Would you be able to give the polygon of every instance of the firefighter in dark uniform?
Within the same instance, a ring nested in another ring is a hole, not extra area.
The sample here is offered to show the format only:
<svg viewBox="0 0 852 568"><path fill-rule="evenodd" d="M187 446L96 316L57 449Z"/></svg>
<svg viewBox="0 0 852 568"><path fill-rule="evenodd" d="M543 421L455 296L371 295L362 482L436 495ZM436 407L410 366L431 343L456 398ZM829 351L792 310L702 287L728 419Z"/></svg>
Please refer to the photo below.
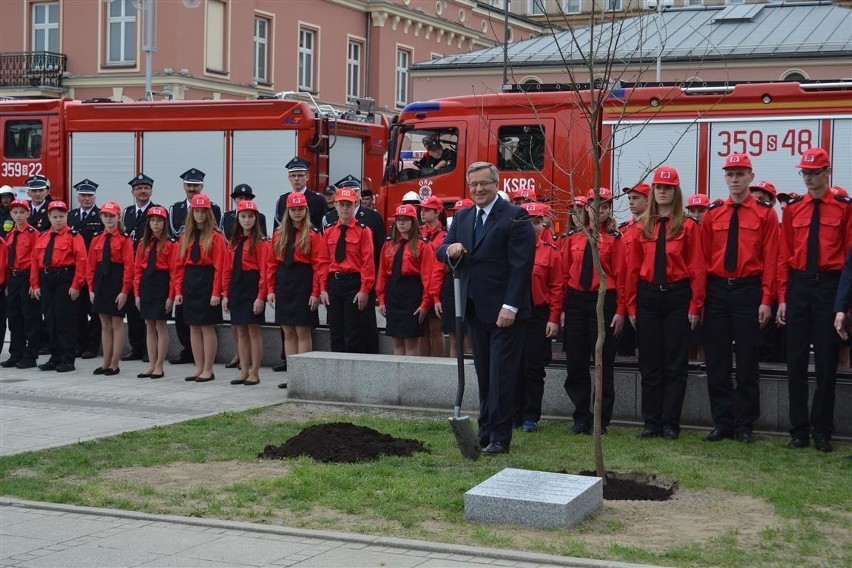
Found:
<svg viewBox="0 0 852 568"><path fill-rule="evenodd" d="M771 322L771 307L775 299L778 250L778 217L770 202L756 199L748 189L754 179L751 161L747 154L730 154L724 165L725 179L730 195L725 201L717 201L710 205L701 224L702 244L708 274L704 310L705 348L709 398L714 427L703 439L712 442L730 438L746 443L753 442L753 426L760 415L760 396L759 391L760 329ZM736 343L736 382L732 381L733 362L732 343Z"/></svg>
<svg viewBox="0 0 852 568"><path fill-rule="evenodd" d="M83 238L67 227L67 205L61 201L52 201L47 206L51 229L38 237L33 254L30 281L33 296L41 301L42 310L50 339L50 359L38 368L43 371L71 372L75 370L75 332L76 316L79 305L78 299L86 277L87 257Z"/></svg>
<svg viewBox="0 0 852 568"><path fill-rule="evenodd" d="M8 265L9 273L6 290L7 312L10 334L10 358L0 363L0 367L7 368L14 367L24 369L35 367L42 340L42 321L39 301L30 296L30 277L33 252L39 232L27 222L31 205L27 199L13 201L9 208L15 226L5 238L8 248Z"/></svg>
<svg viewBox="0 0 852 568"><path fill-rule="evenodd" d="M70 211L68 215L68 226L75 232L83 237L88 255L93 238L105 230L100 218L99 209L95 203L95 197L98 184L88 179L84 179L73 186L76 191L79 207ZM101 343L101 328L99 316L92 314L92 306L89 296L88 289L83 289L80 294L77 322L77 356L83 359L91 359L96 357Z"/></svg>
<svg viewBox="0 0 852 568"><path fill-rule="evenodd" d="M798 166L808 192L803 196L791 199L784 211L781 225L778 272L778 324L788 326L787 341L788 384L791 437L787 447L794 449L806 447L812 435L815 448L823 452L832 452L831 439L834 427L835 386L839 355L839 338L834 329L835 317L834 302L844 261L852 243L852 199L829 191L830 162L828 154L823 148L812 148L803 153ZM813 344L816 381L810 412L808 408L809 389L808 378L809 347Z"/></svg>
<svg viewBox="0 0 852 568"><path fill-rule="evenodd" d="M205 173L193 167L179 176L183 181L183 188L186 194L186 199L172 204L169 209L169 230L172 238L178 239L184 231L191 198L203 191ZM178 357L170 360L171 364L194 363L191 346L189 326L184 323L184 311L183 306L178 304L175 308L175 327L182 349ZM216 203L211 203L211 209L216 223L216 227L220 226L222 215L221 209Z"/></svg>
<svg viewBox="0 0 852 568"><path fill-rule="evenodd" d="M226 212L222 215L220 229L228 242L233 235L234 229L238 227L237 216L237 210L239 203L245 200L251 201L255 199L255 195L251 186L247 184L236 185L230 195L233 201L233 209ZM262 238L268 238L266 219L263 213L257 212L257 221Z"/></svg>
<svg viewBox="0 0 852 568"><path fill-rule="evenodd" d="M292 188L292 192L304 193L308 204L309 217L313 226L322 231L322 220L328 209L325 197L307 187L310 181L310 162L296 156L285 165L288 171L288 178ZM276 200L273 230L277 229L280 224L286 209L286 199L290 192L285 192Z"/></svg>
<svg viewBox="0 0 852 568"><path fill-rule="evenodd" d="M43 233L50 228L50 223L48 219L48 204L54 199L49 195L50 183L48 178L42 175L34 175L27 179L26 185L31 207L28 221L39 233Z"/></svg>
<svg viewBox="0 0 852 568"><path fill-rule="evenodd" d="M11 218L10 209L11 202L15 199L15 192L13 188L7 185L0 186L0 237L5 237L14 228L14 223Z"/></svg>
<svg viewBox="0 0 852 568"><path fill-rule="evenodd" d="M320 300L327 306L331 348L333 352L366 353L368 345L367 337L376 333L375 326L371 330L367 310L372 309L369 302L376 275L374 260L372 234L367 226L356 221L353 213L358 200L357 192L350 188L337 189L336 200L338 219L328 226L324 235L330 263L328 272L321 275L320 284Z"/></svg>
<svg viewBox="0 0 852 568"><path fill-rule="evenodd" d="M135 202L123 210L122 220L125 235L132 239L134 254L143 235L148 209L158 204L152 202L151 198L154 180L141 172L128 182ZM131 347L131 351L122 357L122 361L139 360L149 362L146 345L146 328L134 301L139 292L133 289L128 296L125 309L128 328L128 341Z"/></svg>

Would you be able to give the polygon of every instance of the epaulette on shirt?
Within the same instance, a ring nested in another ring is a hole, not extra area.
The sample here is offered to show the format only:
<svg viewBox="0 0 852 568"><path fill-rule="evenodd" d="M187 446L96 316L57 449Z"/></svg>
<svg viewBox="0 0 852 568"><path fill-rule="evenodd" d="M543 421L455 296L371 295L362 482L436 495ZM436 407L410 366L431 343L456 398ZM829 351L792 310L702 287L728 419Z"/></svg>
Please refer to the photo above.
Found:
<svg viewBox="0 0 852 568"><path fill-rule="evenodd" d="M179 240L173 237L169 237L169 239L168 240L173 243L177 243L178 241Z"/></svg>
<svg viewBox="0 0 852 568"><path fill-rule="evenodd" d="M757 203L768 208L772 208L774 206L773 205L770 201L766 200L759 199L758 198Z"/></svg>
<svg viewBox="0 0 852 568"><path fill-rule="evenodd" d="M622 238L623 236L621 232L617 230L613 230L609 231L610 234L617 238Z"/></svg>
<svg viewBox="0 0 852 568"><path fill-rule="evenodd" d="M320 232L319 228L311 226L310 230L317 233L321 233Z"/></svg>
<svg viewBox="0 0 852 568"><path fill-rule="evenodd" d="M572 228L572 229L568 231L565 235L566 237L569 236L581 231L580 230L579 228Z"/></svg>
<svg viewBox="0 0 852 568"><path fill-rule="evenodd" d="M431 242L428 238L429 237L424 236L420 236L419 239L425 243L427 243L427 244Z"/></svg>
<svg viewBox="0 0 852 568"><path fill-rule="evenodd" d="M69 229L69 233L73 235L76 235L80 233L75 229L71 228L73 229ZM99 233L95 233L96 236Z"/></svg>
<svg viewBox="0 0 852 568"><path fill-rule="evenodd" d="M630 221L625 221L618 225L619 230L620 229L628 227L630 223Z"/></svg>
<svg viewBox="0 0 852 568"><path fill-rule="evenodd" d="M368 228L367 225L361 222L359 222L356 224L362 228Z"/></svg>
<svg viewBox="0 0 852 568"><path fill-rule="evenodd" d="M835 199L843 203L848 204L852 204L852 198L846 196L840 195L834 195Z"/></svg>
<svg viewBox="0 0 852 568"><path fill-rule="evenodd" d="M541 241L544 245L549 247L553 249L558 251L558 247L554 244L546 241Z"/></svg>
<svg viewBox="0 0 852 568"><path fill-rule="evenodd" d="M393 240L393 236L391 235L387 236L386 237L386 241L391 241Z"/></svg>
<svg viewBox="0 0 852 568"><path fill-rule="evenodd" d="M801 196L794 197L789 199L787 203L788 207L803 200L805 196L799 195Z"/></svg>
<svg viewBox="0 0 852 568"><path fill-rule="evenodd" d="M724 200L716 200L708 206L708 211L712 209L718 208L724 204Z"/></svg>

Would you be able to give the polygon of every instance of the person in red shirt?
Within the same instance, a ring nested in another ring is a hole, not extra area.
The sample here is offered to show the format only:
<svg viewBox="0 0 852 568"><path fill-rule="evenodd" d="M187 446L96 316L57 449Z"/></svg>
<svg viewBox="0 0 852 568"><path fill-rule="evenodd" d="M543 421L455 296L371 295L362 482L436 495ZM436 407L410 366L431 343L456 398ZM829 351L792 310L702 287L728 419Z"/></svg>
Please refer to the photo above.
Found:
<svg viewBox="0 0 852 568"><path fill-rule="evenodd" d="M710 204L709 198L704 194L699 193L691 196L687 199L686 206L686 212L688 216L693 218L696 221L700 223L705 215Z"/></svg>
<svg viewBox="0 0 852 568"><path fill-rule="evenodd" d="M6 288L9 271L8 247L4 238L0 238L0 327L1 337L5 338L6 330ZM2 344L0 344L0 351L2 351Z"/></svg>
<svg viewBox="0 0 852 568"><path fill-rule="evenodd" d="M33 297L41 301L42 311L49 336L51 356L47 362L38 366L43 371L71 372L75 370L74 364L76 352L75 330L80 291L85 282L87 259L85 244L82 237L69 229L67 225L67 205L61 201L51 201L47 206L49 220L51 228L40 235L34 247L30 275L30 284Z"/></svg>
<svg viewBox="0 0 852 568"><path fill-rule="evenodd" d="M831 438L834 428L835 387L838 362L839 338L834 329L835 314L833 305L846 255L852 245L852 199L830 192L829 181L831 165L828 153L823 148L812 148L803 153L798 166L807 190L806 195L790 199L782 217L778 269L778 324L787 326L787 365L791 440L787 446L792 449L806 448L812 435L815 449L824 452L832 452ZM810 413L808 409L809 388L807 375L811 343L813 345L816 381Z"/></svg>
<svg viewBox="0 0 852 568"><path fill-rule="evenodd" d="M559 321L563 303L562 264L556 247L551 240L545 240L540 237L546 230L545 217L551 214L549 205L529 201L519 206L529 213L536 237L535 256L531 282L532 304L531 318L519 322L524 328L522 336L523 347L516 386L513 425L522 426L525 433L538 431L544 389L545 367L550 363L552 354L552 339L558 335Z"/></svg>
<svg viewBox="0 0 852 568"><path fill-rule="evenodd" d="M100 207L100 215L104 228L104 232L94 237L89 250L87 281L93 312L99 315L101 326L103 365L95 369L92 374L111 376L120 373L119 365L126 334L124 323L125 304L132 285L133 273L133 255L132 240L124 234L120 219L122 211L120 205L115 202L109 202Z"/></svg>
<svg viewBox="0 0 852 568"><path fill-rule="evenodd" d="M774 207L777 201L777 189L771 182L765 181L761 181L757 183L749 186L749 190L756 199L769 202Z"/></svg>
<svg viewBox="0 0 852 568"><path fill-rule="evenodd" d="M429 241L435 251L442 242L447 232L446 223L446 215L442 200L435 196L431 196L422 202L420 206L420 215L421 221L420 234ZM421 355L426 356L443 357L445 350L445 342L440 319L435 312L431 310L427 321L428 331L420 338ZM439 268L443 268L443 264Z"/></svg>
<svg viewBox="0 0 852 568"><path fill-rule="evenodd" d="M296 354L312 351L312 330L320 300L320 288L321 276L328 268L329 259L325 241L317 228L312 227L306 198L301 192L292 192L287 195L285 213L279 226L275 231L265 273L266 278L267 301L275 310L275 323L281 327L284 335L284 354ZM286 388L286 383L281 383L278 388Z"/></svg>
<svg viewBox="0 0 852 568"><path fill-rule="evenodd" d="M259 381L259 368L263 353L263 347L260 327L264 320L266 296L266 278L264 273L266 269L270 243L264 238L259 220L257 204L249 199L239 203L237 210L237 222L239 228L235 228L223 269L223 311L231 313L231 323L236 333L241 373L239 377L231 381L231 385L257 385Z"/></svg>
<svg viewBox="0 0 852 568"><path fill-rule="evenodd" d="M195 374L185 377L185 381L206 382L216 379L213 370L217 349L216 325L221 319L221 309L222 273L227 246L225 239L218 229L209 198L206 194L196 194L189 200L190 213L187 217L186 226L177 245L178 250L173 269L173 276L175 283L175 306L184 305L184 318L190 329L190 340L195 366ZM191 290L190 294L184 296L184 290Z"/></svg>
<svg viewBox="0 0 852 568"><path fill-rule="evenodd" d="M171 269L177 249L176 241L169 237L167 226L167 210L161 206L151 205L146 212L146 222L136 250L133 289L135 293L135 303L140 316L146 325L146 339L149 363L147 370L137 375L138 378L147 378L158 379L164 377L164 362L168 353L169 341L167 321L172 311L174 296L174 283L171 277Z"/></svg>
<svg viewBox="0 0 852 568"><path fill-rule="evenodd" d="M703 438L711 442L733 437L746 444L753 442L753 425L760 415L759 374L760 346L760 330L771 321L771 307L775 299L778 246L778 217L768 201L758 201L748 189L754 179L750 157L745 153L728 155L723 168L729 193L728 199L711 204L701 225L702 244L707 270L707 288L703 322L704 327L709 400L715 428ZM736 343L736 386L732 380L733 360L732 343Z"/></svg>
<svg viewBox="0 0 852 568"><path fill-rule="evenodd" d="M680 420L688 373L689 331L698 324L704 302L706 273L698 223L684 215L683 201L678 172L670 166L661 166L654 173L651 198L647 214L640 219L635 237L627 252L627 273L625 288L627 312L636 331L639 352L638 363L642 379L642 411L644 423L640 438L663 437L668 440L679 438Z"/></svg>
<svg viewBox="0 0 852 568"><path fill-rule="evenodd" d="M375 280L376 271L373 252L372 233L368 227L356 221L354 214L355 204L358 199L356 191L350 188L337 189L335 200L338 219L326 227L324 234L328 254L330 261L328 271L320 275L320 300L327 306L331 348L332 352L366 353L368 348L365 338L376 330L369 328L371 320L365 312Z"/></svg>
<svg viewBox="0 0 852 568"><path fill-rule="evenodd" d="M421 237L416 223L417 211L413 205L399 205L395 211L395 229L392 236L388 237L381 251L376 290L380 313L386 318L386 335L393 338L395 355L420 355L419 339L424 333L424 323L431 307L429 286L435 258L435 250L425 237Z"/></svg>
<svg viewBox="0 0 852 568"><path fill-rule="evenodd" d="M635 237L639 219L647 212L651 185L640 183L630 187L626 187L622 190L627 196L629 209L631 213L631 219L622 223L617 227L624 237L623 243L625 263L622 268L621 272L626 275L627 271L626 260L630 244ZM631 325L625 325L620 337L617 353L622 356L636 357L636 335L635 328Z"/></svg>
<svg viewBox="0 0 852 568"><path fill-rule="evenodd" d="M6 285L6 293L8 324L10 333L9 358L1 363L0 367L25 369L35 367L41 343L42 324L40 302L31 296L30 278L33 250L39 233L28 221L30 206L28 200L15 200L10 203L9 212L15 227L6 235L5 241L8 246L8 265L9 273Z"/></svg>
<svg viewBox="0 0 852 568"><path fill-rule="evenodd" d="M567 373L564 388L575 407L573 434L591 434L593 426L592 393L593 382L589 366L597 338L597 304L600 281L593 264L592 250L588 235L593 233L595 225L589 220L586 227L573 229L566 238L562 253L565 299L563 311L564 331L564 347ZM602 187L599 192L601 202L597 216L594 210L594 194L590 192L587 202L585 218L590 220L596 217L598 250L601 267L606 275L606 290L604 304L605 333L602 364L603 378L601 425L604 433L611 420L614 403L614 364L617 347L617 338L624 328L625 312L623 289L624 240L612 216L612 193L610 189Z"/></svg>

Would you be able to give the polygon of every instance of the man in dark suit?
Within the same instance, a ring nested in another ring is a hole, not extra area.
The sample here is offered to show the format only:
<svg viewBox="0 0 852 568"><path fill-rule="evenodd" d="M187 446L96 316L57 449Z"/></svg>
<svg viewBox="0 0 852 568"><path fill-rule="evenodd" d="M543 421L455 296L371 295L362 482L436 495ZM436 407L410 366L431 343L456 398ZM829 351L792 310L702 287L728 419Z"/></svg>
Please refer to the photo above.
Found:
<svg viewBox="0 0 852 568"><path fill-rule="evenodd" d="M303 193L308 203L309 217L313 226L322 231L322 220L328 209L325 197L311 190L308 186L310 179L310 163L302 158L295 157L284 166L288 169L288 178L292 188L292 192ZM275 207L273 231L281 224L286 207L286 200L290 192L286 192L279 197Z"/></svg>
<svg viewBox="0 0 852 568"><path fill-rule="evenodd" d="M174 203L169 209L169 228L172 238L178 239L184 230L189 207L189 203L192 197L202 192L205 173L200 170L193 168L183 173L180 177L183 181L183 187L187 199ZM169 361L172 364L194 363L190 341L190 334L189 327L184 320L183 306L178 304L175 308L175 325L176 333L183 348L178 357ZM222 215L221 208L214 202L211 207L217 228L220 224Z"/></svg>
<svg viewBox="0 0 852 568"><path fill-rule="evenodd" d="M154 180L140 171L129 183L134 203L123 210L123 223L125 234L132 238L134 253L143 235L148 208L157 205L151 201ZM121 358L125 361L134 360L141 360L148 362L145 325L135 304L135 295L139 291L133 290L125 304L128 329L128 340L132 350Z"/></svg>
<svg viewBox="0 0 852 568"><path fill-rule="evenodd" d="M50 183L47 177L42 175L32 175L26 182L28 196L30 197L31 207L31 212L28 221L39 233L43 233L51 227L48 217L47 206L54 199L49 195Z"/></svg>
<svg viewBox="0 0 852 568"><path fill-rule="evenodd" d="M512 419L516 379L521 357L523 327L515 322L531 315L531 279L535 250L535 235L527 213L522 209L503 200L497 195L499 176L496 167L486 162L475 162L467 168L467 180L474 206L458 211L442 245L437 252L439 261L460 261L461 279L461 304L471 340L479 387L480 407L478 436L485 455L508 453L512 435Z"/></svg>
<svg viewBox="0 0 852 568"><path fill-rule="evenodd" d="M98 184L88 179L84 179L73 186L76 191L77 199L80 206L70 211L68 215L68 226L75 232L82 236L88 253L93 238L104 230L104 226L100 218L100 212L95 202L95 197ZM89 296L89 291L84 288L81 292L79 300L79 308L77 314L77 356L86 359L91 359L97 356L101 342L101 326L99 316L92 313L92 306Z"/></svg>
<svg viewBox="0 0 852 568"><path fill-rule="evenodd" d="M237 219L237 206L244 200L254 200L255 195L251 186L247 184L238 184L233 190L230 195L233 205L233 209L225 212L222 216L220 228L224 235L227 241L230 241L238 224ZM267 227L265 215L263 213L257 212L257 220L261 234L265 239L267 236Z"/></svg>

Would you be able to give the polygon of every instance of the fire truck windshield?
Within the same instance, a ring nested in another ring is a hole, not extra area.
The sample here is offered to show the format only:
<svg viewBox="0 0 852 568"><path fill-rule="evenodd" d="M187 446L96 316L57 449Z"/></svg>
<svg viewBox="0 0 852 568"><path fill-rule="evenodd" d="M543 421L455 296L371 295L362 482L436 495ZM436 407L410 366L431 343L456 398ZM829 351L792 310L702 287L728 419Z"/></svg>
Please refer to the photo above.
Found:
<svg viewBox="0 0 852 568"><path fill-rule="evenodd" d="M444 128L442 129L416 129L405 131L400 130L398 168L400 181L436 176L453 171L456 167L456 162L458 139L458 130L454 128Z"/></svg>

